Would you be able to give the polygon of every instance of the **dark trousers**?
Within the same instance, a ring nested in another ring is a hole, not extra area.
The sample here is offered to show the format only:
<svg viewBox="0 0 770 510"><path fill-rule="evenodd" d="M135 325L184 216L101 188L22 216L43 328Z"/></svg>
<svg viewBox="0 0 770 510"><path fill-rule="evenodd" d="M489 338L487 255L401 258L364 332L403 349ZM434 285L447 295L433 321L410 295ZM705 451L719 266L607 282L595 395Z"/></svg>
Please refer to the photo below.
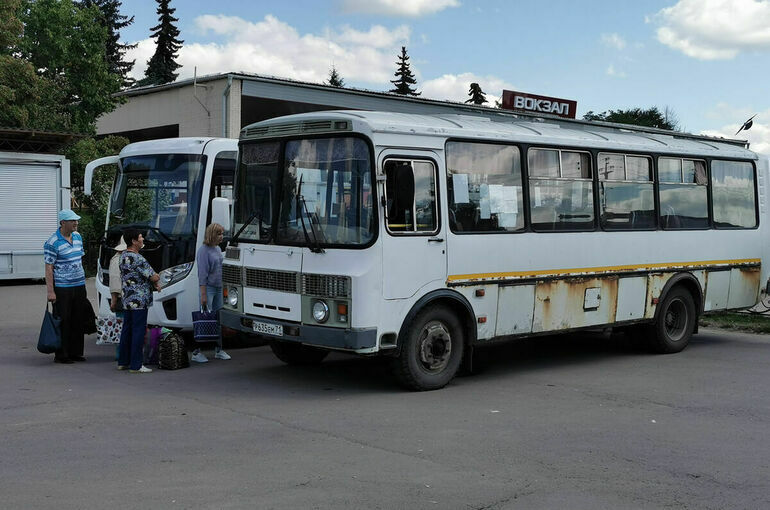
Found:
<svg viewBox="0 0 770 510"><path fill-rule="evenodd" d="M118 353L118 365L123 366L128 366L130 370L139 370L143 363L143 351L147 322L148 309L125 309L123 313L123 322Z"/></svg>
<svg viewBox="0 0 770 510"><path fill-rule="evenodd" d="M61 349L55 352L56 359L69 359L83 356L84 350L84 319L83 303L87 298L85 285L74 287L53 287L56 295L56 300L53 306L53 314L61 318Z"/></svg>

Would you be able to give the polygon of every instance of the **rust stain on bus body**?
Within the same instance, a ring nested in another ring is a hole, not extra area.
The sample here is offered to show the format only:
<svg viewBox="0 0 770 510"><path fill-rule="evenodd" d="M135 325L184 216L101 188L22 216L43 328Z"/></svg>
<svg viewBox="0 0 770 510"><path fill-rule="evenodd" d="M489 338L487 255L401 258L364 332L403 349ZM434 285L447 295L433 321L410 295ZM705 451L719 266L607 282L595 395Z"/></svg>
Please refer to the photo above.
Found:
<svg viewBox="0 0 770 510"><path fill-rule="evenodd" d="M755 305L759 299L759 293L761 285L760 279L761 275L761 271L759 267L740 267L732 270L730 285L730 296L728 304L729 308L747 307Z"/></svg>
<svg viewBox="0 0 770 510"><path fill-rule="evenodd" d="M534 315L533 320L533 332L556 331L589 326L608 324L615 321L617 306L618 276L609 276L601 278L591 278L585 277L554 280L541 280L536 283ZM598 289L598 306L586 309L586 289Z"/></svg>

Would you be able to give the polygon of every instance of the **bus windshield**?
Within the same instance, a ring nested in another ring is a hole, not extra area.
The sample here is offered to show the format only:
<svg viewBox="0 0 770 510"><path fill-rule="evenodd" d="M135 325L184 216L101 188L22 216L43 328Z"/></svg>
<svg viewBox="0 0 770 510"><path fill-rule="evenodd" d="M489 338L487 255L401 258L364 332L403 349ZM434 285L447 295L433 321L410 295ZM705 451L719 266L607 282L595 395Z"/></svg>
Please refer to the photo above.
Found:
<svg viewBox="0 0 770 510"><path fill-rule="evenodd" d="M110 225L129 225L149 227L167 238L189 237L196 234L206 157L201 155L185 154L161 154L126 157L121 160L121 169L117 175L110 207Z"/></svg>
<svg viewBox="0 0 770 510"><path fill-rule="evenodd" d="M372 178L372 165L367 144L359 138L346 137L294 140L287 141L283 148L283 158L279 158L279 141L244 145L241 151L241 166L238 196L234 223L237 229L250 222L239 238L245 240L307 246L355 246L368 244L374 237ZM279 176L279 159L283 161ZM273 229L273 223L277 218L277 225Z"/></svg>

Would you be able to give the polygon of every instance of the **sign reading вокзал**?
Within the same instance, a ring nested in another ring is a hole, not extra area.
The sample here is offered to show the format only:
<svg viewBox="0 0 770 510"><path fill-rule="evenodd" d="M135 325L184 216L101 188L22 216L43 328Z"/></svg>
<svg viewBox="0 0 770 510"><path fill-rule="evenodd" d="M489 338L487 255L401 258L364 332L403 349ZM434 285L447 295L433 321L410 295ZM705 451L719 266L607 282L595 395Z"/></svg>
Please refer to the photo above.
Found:
<svg viewBox="0 0 770 510"><path fill-rule="evenodd" d="M538 95L514 91L503 90L502 104L502 108L506 109L522 111L534 113L544 113L569 118L576 118L577 101Z"/></svg>

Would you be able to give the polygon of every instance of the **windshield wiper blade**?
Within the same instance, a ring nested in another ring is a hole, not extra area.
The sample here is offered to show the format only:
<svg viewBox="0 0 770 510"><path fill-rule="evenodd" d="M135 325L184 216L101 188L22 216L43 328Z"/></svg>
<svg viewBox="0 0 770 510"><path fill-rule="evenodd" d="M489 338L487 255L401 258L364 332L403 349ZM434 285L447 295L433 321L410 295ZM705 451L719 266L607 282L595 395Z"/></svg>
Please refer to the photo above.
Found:
<svg viewBox="0 0 770 510"><path fill-rule="evenodd" d="M259 219L259 232L261 237L262 232L262 228L263 220L262 216L261 211L254 211L247 219L242 226L229 242L232 246L237 246L238 239L241 234L255 219ZM269 236L265 242L269 242L272 238L272 231L271 229Z"/></svg>
<svg viewBox="0 0 770 510"><path fill-rule="evenodd" d="M301 192L304 174L300 179L297 192L297 202L302 204L302 210L298 211L299 216L306 242L312 253L325 253L325 250L321 246L318 240L308 208L307 204ZM312 242L308 234L303 215L303 210L308 217L308 218L313 236Z"/></svg>

